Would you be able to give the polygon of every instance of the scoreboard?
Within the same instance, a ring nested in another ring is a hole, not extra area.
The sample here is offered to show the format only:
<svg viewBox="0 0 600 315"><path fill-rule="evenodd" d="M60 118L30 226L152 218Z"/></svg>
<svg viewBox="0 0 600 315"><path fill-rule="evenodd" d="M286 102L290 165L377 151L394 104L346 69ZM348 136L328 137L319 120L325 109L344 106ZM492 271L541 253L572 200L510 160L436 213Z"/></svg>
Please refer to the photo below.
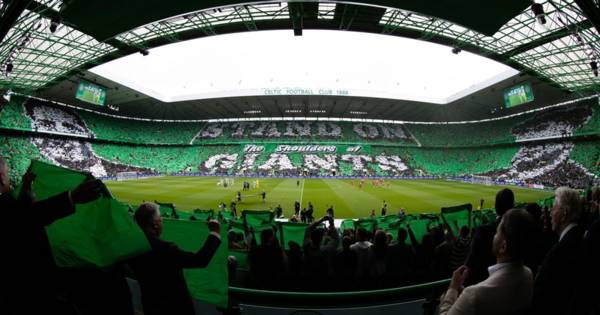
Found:
<svg viewBox="0 0 600 315"><path fill-rule="evenodd" d="M104 106L106 97L106 92L105 88L89 83L90 82L80 81L76 94L76 98L82 101L94 104Z"/></svg>
<svg viewBox="0 0 600 315"><path fill-rule="evenodd" d="M506 108L509 108L527 103L533 101L534 97L533 92L529 83L524 83L519 85L512 87L504 91L504 103Z"/></svg>

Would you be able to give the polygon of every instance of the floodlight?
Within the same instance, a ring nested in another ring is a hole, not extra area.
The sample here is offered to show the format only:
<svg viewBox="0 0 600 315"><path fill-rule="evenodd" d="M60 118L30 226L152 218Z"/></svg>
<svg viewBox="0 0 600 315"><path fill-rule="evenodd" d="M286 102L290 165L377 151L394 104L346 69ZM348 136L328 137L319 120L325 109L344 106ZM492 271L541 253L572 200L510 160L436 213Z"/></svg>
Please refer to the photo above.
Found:
<svg viewBox="0 0 600 315"><path fill-rule="evenodd" d="M142 56L147 56L149 53L150 52L146 49L141 49L140 52L140 54L144 55Z"/></svg>
<svg viewBox="0 0 600 315"><path fill-rule="evenodd" d="M454 54L459 54L462 50L461 48L457 47L453 47L452 52Z"/></svg>
<svg viewBox="0 0 600 315"><path fill-rule="evenodd" d="M590 65L595 77L598 77L598 66L596 61L592 61L591 63L590 61Z"/></svg>
<svg viewBox="0 0 600 315"><path fill-rule="evenodd" d="M51 19L49 29L51 33L55 33L58 27L61 23L61 20L59 16L53 16Z"/></svg>
<svg viewBox="0 0 600 315"><path fill-rule="evenodd" d="M546 24L546 22L544 10L542 4L538 3L533 3L531 7L532 10L536 18L540 24Z"/></svg>

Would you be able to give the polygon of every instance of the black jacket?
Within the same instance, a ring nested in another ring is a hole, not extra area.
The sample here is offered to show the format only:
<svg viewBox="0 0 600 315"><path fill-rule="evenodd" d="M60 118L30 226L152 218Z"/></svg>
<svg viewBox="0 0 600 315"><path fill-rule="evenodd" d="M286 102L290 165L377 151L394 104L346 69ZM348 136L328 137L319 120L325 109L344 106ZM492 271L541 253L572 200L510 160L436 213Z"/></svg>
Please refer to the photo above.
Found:
<svg viewBox="0 0 600 315"><path fill-rule="evenodd" d="M576 225L564 235L563 239L553 246L546 256L541 266L535 279L533 299L532 303L535 314L571 314L571 310L577 307L576 296L577 289L581 287L583 272L583 244L582 239L583 231Z"/></svg>
<svg viewBox="0 0 600 315"><path fill-rule="evenodd" d="M195 314L193 302L183 275L183 268L203 268L207 266L216 252L221 242L219 238L211 234L207 239L204 245L198 252L194 253L181 250L174 243L165 241L153 236L147 235L152 250L131 260L130 265L140 285L144 314L148 315L159 314Z"/></svg>
<svg viewBox="0 0 600 315"><path fill-rule="evenodd" d="M469 267L469 275L465 282L465 285L469 285L476 284L488 278L488 267L494 265L496 262L496 258L493 253L492 249L493 239L500 220L496 220L495 222L479 226L476 230L471 245L471 249L465 264Z"/></svg>
<svg viewBox="0 0 600 315"><path fill-rule="evenodd" d="M22 199L18 200L8 193L0 195L0 212L4 223L0 231L0 244L3 254L0 262L0 314L17 314L52 313L53 305L56 301L56 284L55 280L56 268L45 227L57 220L73 213L74 209L68 197L68 193L63 193L39 202L33 202L29 199Z"/></svg>

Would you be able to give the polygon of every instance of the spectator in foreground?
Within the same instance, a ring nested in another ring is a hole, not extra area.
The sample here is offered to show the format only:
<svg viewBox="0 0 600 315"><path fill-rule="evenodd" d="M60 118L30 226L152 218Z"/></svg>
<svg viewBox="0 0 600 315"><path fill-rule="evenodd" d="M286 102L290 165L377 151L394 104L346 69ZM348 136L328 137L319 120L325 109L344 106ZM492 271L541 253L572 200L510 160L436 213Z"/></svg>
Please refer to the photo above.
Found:
<svg viewBox="0 0 600 315"><path fill-rule="evenodd" d="M325 216L313 223L306 229L304 239L304 260L306 275L306 279L310 288L317 290L325 285L320 281L332 275L332 270L333 259L337 251L339 243L339 236L332 217ZM327 221L330 226L326 229L320 228L320 225Z"/></svg>
<svg viewBox="0 0 600 315"><path fill-rule="evenodd" d="M84 182L74 189L40 201L35 201L32 185L36 177L29 169L23 177L19 198L14 198L9 175L9 170L4 160L0 157L0 207L3 219L7 223L0 231L0 237L2 250L6 255L0 262L0 314L51 314L60 313L56 292L56 264L53 257L45 227L57 220L68 216L74 213L76 204L87 203L100 197L103 186L102 181L92 180Z"/></svg>
<svg viewBox="0 0 600 315"><path fill-rule="evenodd" d="M577 301L577 292L583 282L584 273L582 269L583 265L583 231L577 224L581 214L579 192L566 187L561 187L556 190L555 198L551 214L552 230L559 235L559 241L551 249L546 256L536 276L533 300L533 306L535 314L580 314L575 311L581 301Z"/></svg>
<svg viewBox="0 0 600 315"><path fill-rule="evenodd" d="M368 231L363 228L358 228L356 234L357 241L350 246L350 250L356 253L357 260L357 264L355 276L357 283L363 283L367 280L369 273L368 267L369 259L369 250L372 244L368 239Z"/></svg>
<svg viewBox="0 0 600 315"><path fill-rule="evenodd" d="M342 248L341 252L337 253L334 259L333 267L334 266L336 289L341 292L346 291L352 290L355 285L354 276L356 271L357 259L356 253L350 249L352 242L352 238L349 236L344 236L342 240Z"/></svg>
<svg viewBox="0 0 600 315"><path fill-rule="evenodd" d="M397 235L397 243L388 247L389 254L387 258L388 260L387 264L388 268L386 269L388 286L392 287L399 286L408 282L408 278L413 267L414 259L414 254L411 246L406 243L408 237L408 233L406 229L399 227Z"/></svg>
<svg viewBox="0 0 600 315"><path fill-rule="evenodd" d="M285 270L284 261L284 253L276 237L275 229L268 228L261 231L260 236L260 245L253 239L254 231L251 229L248 234L250 246L250 250L248 256L248 261L251 273L255 286L260 289L276 290L280 289L281 279Z"/></svg>
<svg viewBox="0 0 600 315"><path fill-rule="evenodd" d="M488 224L482 225L477 228L471 244L471 249L466 264L470 270L468 278L466 281L467 284L474 284L484 280L488 276L487 268L495 263L495 258L492 252L492 244L496 229L504 213L514 207L514 194L510 189L506 188L499 191L496 196L495 205L495 209L497 217L495 221Z"/></svg>
<svg viewBox="0 0 600 315"><path fill-rule="evenodd" d="M183 268L203 268L208 265L220 245L220 224L216 221L212 220L208 222L210 234L203 246L198 252L194 253L181 250L174 243L165 241L160 238L163 226L158 205L151 203L144 203L137 209L134 217L136 222L144 232L151 246L151 251L135 258L130 261L130 265L140 285L144 314L148 315L157 314L195 314L194 306L183 273Z"/></svg>
<svg viewBox="0 0 600 315"><path fill-rule="evenodd" d="M466 266L462 266L454 272L448 291L442 296L440 306L440 315L453 314L484 314L488 315L501 314L522 314L528 310L531 302L533 287L533 277L531 272L523 263L523 258L529 249L530 237L534 224L532 218L524 209L512 209L504 214L498 226L494 236L492 250L496 260L496 264L488 268L489 276L486 280L463 289L463 284L468 275L470 269Z"/></svg>

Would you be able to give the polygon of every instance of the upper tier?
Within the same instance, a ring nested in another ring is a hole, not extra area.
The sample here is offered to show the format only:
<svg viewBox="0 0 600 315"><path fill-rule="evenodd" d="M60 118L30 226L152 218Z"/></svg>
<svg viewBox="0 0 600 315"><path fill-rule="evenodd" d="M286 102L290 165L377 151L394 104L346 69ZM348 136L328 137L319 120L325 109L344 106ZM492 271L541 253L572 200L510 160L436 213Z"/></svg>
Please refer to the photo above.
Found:
<svg viewBox="0 0 600 315"><path fill-rule="evenodd" d="M257 142L266 143L363 143L402 146L447 147L463 147L513 143L525 140L600 134L600 110L595 106L584 104L577 104L545 111L492 121L460 124L418 124L414 123L386 124L359 122L319 121L251 121L220 123L180 122L162 122L115 118L79 110L74 110L44 102L15 96L0 112L0 128L44 132L69 134L78 136L126 143L182 145L197 144L223 144Z"/></svg>

